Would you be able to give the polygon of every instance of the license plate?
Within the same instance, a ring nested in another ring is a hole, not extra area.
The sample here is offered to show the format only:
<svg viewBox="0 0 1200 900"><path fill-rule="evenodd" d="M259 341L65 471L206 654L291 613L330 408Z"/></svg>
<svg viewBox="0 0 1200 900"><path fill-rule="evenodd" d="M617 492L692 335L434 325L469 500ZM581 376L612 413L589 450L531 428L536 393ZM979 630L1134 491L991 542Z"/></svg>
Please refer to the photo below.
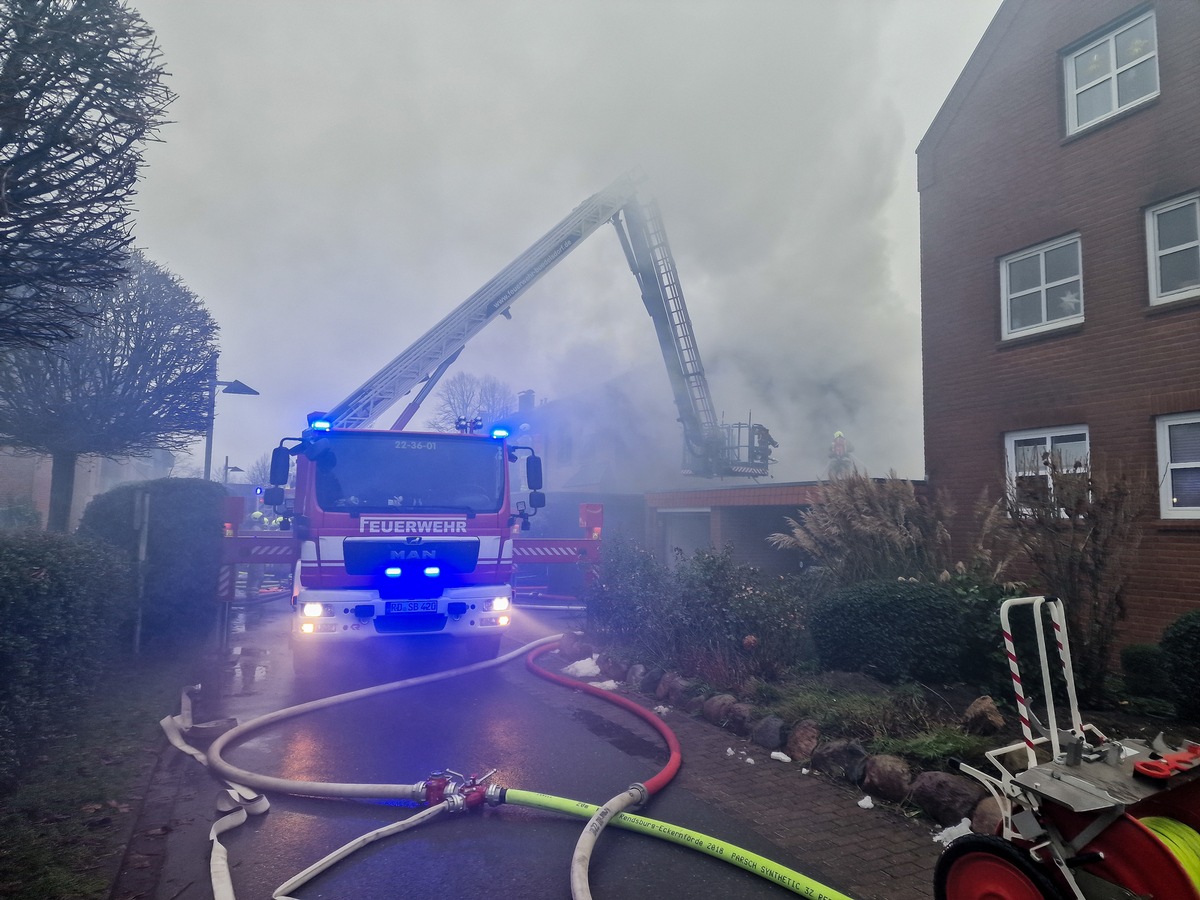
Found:
<svg viewBox="0 0 1200 900"><path fill-rule="evenodd" d="M411 601L389 601L386 605L386 614L391 615L418 612L436 612L438 607L438 600L413 600Z"/></svg>

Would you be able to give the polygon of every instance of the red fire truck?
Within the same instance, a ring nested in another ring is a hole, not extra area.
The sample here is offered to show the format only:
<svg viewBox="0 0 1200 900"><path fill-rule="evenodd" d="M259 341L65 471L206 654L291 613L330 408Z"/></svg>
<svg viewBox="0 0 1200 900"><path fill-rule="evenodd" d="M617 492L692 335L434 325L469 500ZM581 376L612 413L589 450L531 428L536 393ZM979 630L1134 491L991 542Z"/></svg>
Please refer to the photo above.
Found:
<svg viewBox="0 0 1200 900"><path fill-rule="evenodd" d="M443 634L468 641L474 657L493 658L512 613L511 579L514 525L527 527L530 515L543 505L540 459L529 448L508 444L502 431L487 435L336 429L327 417L314 414L301 438L285 440L272 457L272 481L287 481L290 457L297 457L296 500L289 524L301 546L293 590L293 655L298 672L311 669L325 646L376 637ZM510 465L522 457L530 502L510 508Z"/></svg>

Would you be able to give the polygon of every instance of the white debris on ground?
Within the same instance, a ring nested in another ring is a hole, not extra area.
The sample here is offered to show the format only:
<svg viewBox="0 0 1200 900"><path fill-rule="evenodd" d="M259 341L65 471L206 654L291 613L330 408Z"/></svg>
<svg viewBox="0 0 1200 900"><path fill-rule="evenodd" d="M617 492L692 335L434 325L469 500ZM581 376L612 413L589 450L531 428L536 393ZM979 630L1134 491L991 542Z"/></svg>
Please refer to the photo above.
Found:
<svg viewBox="0 0 1200 900"><path fill-rule="evenodd" d="M792 760L790 756L780 751L775 751L771 753L771 759L786 763L790 763Z"/></svg>
<svg viewBox="0 0 1200 900"><path fill-rule="evenodd" d="M944 827L940 832L934 833L933 838L934 841L946 845L958 837L971 833L971 823L969 818L963 818L958 825Z"/></svg>
<svg viewBox="0 0 1200 900"><path fill-rule="evenodd" d="M614 680L605 680L607 681L594 682L590 682L590 685L597 688L608 691L616 691L619 687L619 683Z"/></svg>
<svg viewBox="0 0 1200 900"><path fill-rule="evenodd" d="M730 747L726 750L726 756L731 756L735 755L735 751Z"/></svg>
<svg viewBox="0 0 1200 900"><path fill-rule="evenodd" d="M860 808L867 809L872 809L874 805L872 798L868 795L863 797L857 804Z"/></svg>
<svg viewBox="0 0 1200 900"><path fill-rule="evenodd" d="M754 765L756 761L752 758L748 757L744 760L747 764Z"/></svg>
<svg viewBox="0 0 1200 900"><path fill-rule="evenodd" d="M600 674L600 669L597 663L598 653L589 658L583 659L575 662L567 666L563 671L568 675L575 677L590 677Z"/></svg>
<svg viewBox="0 0 1200 900"><path fill-rule="evenodd" d="M665 716L668 711L669 711L669 707L661 705L654 707L653 711L660 716Z"/></svg>
<svg viewBox="0 0 1200 900"><path fill-rule="evenodd" d="M805 775L809 774L810 770L806 767L802 767L801 770L801 775Z"/></svg>

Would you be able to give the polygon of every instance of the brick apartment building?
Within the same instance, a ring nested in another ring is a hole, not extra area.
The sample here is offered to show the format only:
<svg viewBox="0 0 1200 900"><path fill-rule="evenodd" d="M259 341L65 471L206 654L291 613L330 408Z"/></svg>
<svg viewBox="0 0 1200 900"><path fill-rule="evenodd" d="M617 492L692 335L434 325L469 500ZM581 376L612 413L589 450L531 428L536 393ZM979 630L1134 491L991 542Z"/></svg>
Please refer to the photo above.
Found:
<svg viewBox="0 0 1200 900"><path fill-rule="evenodd" d="M959 510L969 510L984 490L998 499L1008 478L1047 478L1041 455L1049 451L1064 463L1118 461L1126 470L1158 472L1160 493L1132 580L1123 641L1157 641L1164 626L1200 604L1200 3L1190 0L1005 0L917 149L921 218L922 324L926 460L930 485L948 491Z"/></svg>

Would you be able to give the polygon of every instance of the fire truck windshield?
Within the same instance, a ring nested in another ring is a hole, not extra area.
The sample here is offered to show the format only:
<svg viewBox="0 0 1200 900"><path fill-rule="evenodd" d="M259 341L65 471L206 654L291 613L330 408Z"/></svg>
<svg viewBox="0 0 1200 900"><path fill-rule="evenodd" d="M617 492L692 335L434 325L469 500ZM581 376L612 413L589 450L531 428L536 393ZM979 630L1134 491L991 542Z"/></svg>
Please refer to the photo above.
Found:
<svg viewBox="0 0 1200 900"><path fill-rule="evenodd" d="M331 432L322 439L322 452L314 459L316 500L323 510L341 512L463 512L469 514L500 511L504 498L506 466L502 442L490 439L447 434L356 432Z"/></svg>

